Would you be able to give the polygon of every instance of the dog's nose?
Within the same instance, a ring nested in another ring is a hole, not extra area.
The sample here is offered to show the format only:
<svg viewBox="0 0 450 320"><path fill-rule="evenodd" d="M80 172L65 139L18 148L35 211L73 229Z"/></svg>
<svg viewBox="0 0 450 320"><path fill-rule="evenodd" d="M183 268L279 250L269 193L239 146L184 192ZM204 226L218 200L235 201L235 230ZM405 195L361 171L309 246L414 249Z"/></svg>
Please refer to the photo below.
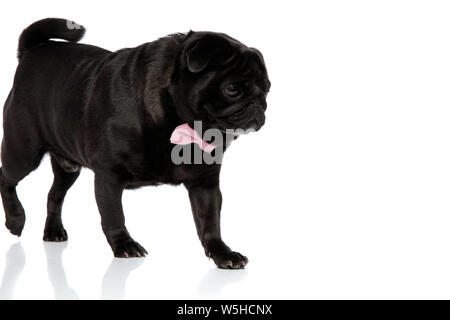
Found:
<svg viewBox="0 0 450 320"><path fill-rule="evenodd" d="M258 103L253 104L254 110L254 117L252 121L251 127L257 131L264 125L265 121L265 116L264 112L266 108L265 104L262 104L258 102Z"/></svg>
<svg viewBox="0 0 450 320"><path fill-rule="evenodd" d="M249 104L253 107L258 109L258 108L263 110L264 112L267 108L267 105L265 100L263 99L256 99L258 100L254 100Z"/></svg>

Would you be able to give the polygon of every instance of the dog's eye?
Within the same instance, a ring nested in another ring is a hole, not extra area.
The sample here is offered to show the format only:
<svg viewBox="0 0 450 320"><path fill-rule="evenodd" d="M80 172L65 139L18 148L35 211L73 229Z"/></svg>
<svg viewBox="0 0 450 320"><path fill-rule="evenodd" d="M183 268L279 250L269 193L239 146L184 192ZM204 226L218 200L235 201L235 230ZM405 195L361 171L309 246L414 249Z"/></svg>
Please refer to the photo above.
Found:
<svg viewBox="0 0 450 320"><path fill-rule="evenodd" d="M239 87L235 84L230 84L225 87L224 90L225 95L229 96L233 98L235 98L241 95L242 92L241 91Z"/></svg>

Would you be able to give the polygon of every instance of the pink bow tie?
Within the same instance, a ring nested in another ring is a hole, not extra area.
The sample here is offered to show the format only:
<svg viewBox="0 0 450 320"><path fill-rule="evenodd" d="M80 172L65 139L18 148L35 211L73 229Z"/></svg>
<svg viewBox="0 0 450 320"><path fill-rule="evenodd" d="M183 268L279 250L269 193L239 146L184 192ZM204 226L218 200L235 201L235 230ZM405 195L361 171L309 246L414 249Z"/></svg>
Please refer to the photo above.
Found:
<svg viewBox="0 0 450 320"><path fill-rule="evenodd" d="M196 144L204 151L209 153L217 147L208 143L201 138L196 131L191 128L187 123L185 123L175 128L171 135L170 140L172 144L182 145L186 145L192 143Z"/></svg>

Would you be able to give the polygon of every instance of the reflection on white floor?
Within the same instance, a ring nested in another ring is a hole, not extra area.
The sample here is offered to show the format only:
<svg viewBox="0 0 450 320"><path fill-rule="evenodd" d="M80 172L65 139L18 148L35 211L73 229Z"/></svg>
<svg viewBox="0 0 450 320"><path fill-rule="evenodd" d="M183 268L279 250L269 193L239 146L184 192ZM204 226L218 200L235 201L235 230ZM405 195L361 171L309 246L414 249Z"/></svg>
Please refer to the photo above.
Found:
<svg viewBox="0 0 450 320"><path fill-rule="evenodd" d="M244 280L247 276L247 270L226 270L215 268L208 271L202 279L199 285L198 292L198 298L203 299L220 299L222 290L229 284L240 282Z"/></svg>
<svg viewBox="0 0 450 320"><path fill-rule="evenodd" d="M70 299L79 299L77 294L69 285L66 277L65 272L62 261L62 255L67 246L67 242L55 243L44 242L44 247L46 255L47 261L47 267L48 277L54 291L55 299L61 299L65 300Z"/></svg>
<svg viewBox="0 0 450 320"><path fill-rule="evenodd" d="M9 249L6 254L6 265L3 274L2 282L0 288L0 299L6 300L7 299L14 299L14 291L16 283L25 266L26 261L25 254L20 242L19 242L12 245Z"/></svg>
<svg viewBox="0 0 450 320"><path fill-rule="evenodd" d="M131 272L139 267L143 263L145 259L140 258L122 259L118 258L114 258L112 261L103 278L102 287L102 299L124 299L125 295L125 289L126 281Z"/></svg>
<svg viewBox="0 0 450 320"><path fill-rule="evenodd" d="M54 292L55 299L68 300L77 300L79 297L74 289L68 283L62 261L62 255L67 246L67 242L57 243L52 243L44 242L44 248L46 253L48 278ZM102 284L102 299L123 299L125 296L125 285L129 274L143 263L144 259L120 259L114 258L111 263L104 276ZM0 288L0 299L5 300L10 299L14 299L14 292L15 286L25 266L26 260L24 251L20 241L11 246L6 255L6 264Z"/></svg>
<svg viewBox="0 0 450 320"><path fill-rule="evenodd" d="M63 254L69 242L55 243L43 242L46 259L46 265L49 283L50 283L54 293L54 298L58 300L78 300L80 298L67 279L63 263ZM117 300L126 298L126 286L127 280L131 273L142 265L146 259L139 258L125 259L113 258L103 277L101 284L101 294L100 299L115 299ZM247 270L223 270L213 267L201 278L198 287L197 298L202 299L220 299L223 290L230 284L241 282L247 277ZM26 264L26 256L20 241L11 245L5 256L5 265L0 290L0 300L17 299L15 293L16 284L20 279L23 270Z"/></svg>

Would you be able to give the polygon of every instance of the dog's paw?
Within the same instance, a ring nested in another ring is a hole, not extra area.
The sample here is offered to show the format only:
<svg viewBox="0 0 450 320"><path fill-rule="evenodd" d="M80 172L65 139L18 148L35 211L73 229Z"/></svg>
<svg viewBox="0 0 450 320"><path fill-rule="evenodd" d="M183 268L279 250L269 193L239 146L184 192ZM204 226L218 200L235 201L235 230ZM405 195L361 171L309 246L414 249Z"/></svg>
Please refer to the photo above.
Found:
<svg viewBox="0 0 450 320"><path fill-rule="evenodd" d="M55 227L45 228L44 233L43 240L49 242L60 242L67 241L68 237L66 230L61 226L59 227Z"/></svg>
<svg viewBox="0 0 450 320"><path fill-rule="evenodd" d="M148 253L140 244L135 241L131 239L122 244L118 244L114 250L114 256L118 258L124 258L141 257L145 257Z"/></svg>
<svg viewBox="0 0 450 320"><path fill-rule="evenodd" d="M248 261L247 257L246 257L238 252L230 251L229 252L217 254L211 254L211 257L214 261L217 266L222 269L242 269L247 265Z"/></svg>
<svg viewBox="0 0 450 320"><path fill-rule="evenodd" d="M15 216L9 215L6 216L6 220L5 225L7 228L12 234L20 237L25 223L25 216L23 213Z"/></svg>

